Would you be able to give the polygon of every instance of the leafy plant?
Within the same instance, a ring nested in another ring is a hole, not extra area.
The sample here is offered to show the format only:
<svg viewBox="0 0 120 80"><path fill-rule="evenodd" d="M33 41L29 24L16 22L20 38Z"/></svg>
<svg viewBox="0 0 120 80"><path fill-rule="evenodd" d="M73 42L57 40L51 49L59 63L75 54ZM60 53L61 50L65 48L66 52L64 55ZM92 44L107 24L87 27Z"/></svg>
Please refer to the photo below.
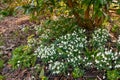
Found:
<svg viewBox="0 0 120 80"><path fill-rule="evenodd" d="M81 29L79 29L70 34L69 33L64 36L62 36L57 39L56 40L55 42L47 46L43 45L39 46L36 51L35 51L39 58L41 58L41 59L45 64L49 64L48 68L52 71L53 74L59 74L64 73L66 76L68 72L69 74L69 67L74 68L75 68L81 65L82 64L81 60L82 62L82 58L81 56L84 50L84 48L86 45L86 36L84 34L85 30Z"/></svg>
<svg viewBox="0 0 120 80"><path fill-rule="evenodd" d="M111 30L113 32L117 32L118 29L119 31L119 26L118 25L114 25Z"/></svg>
<svg viewBox="0 0 120 80"><path fill-rule="evenodd" d="M45 75L44 68L43 66L39 75L40 79L44 80L48 80L48 79Z"/></svg>
<svg viewBox="0 0 120 80"><path fill-rule="evenodd" d="M39 38L42 43L43 45L43 43L48 44L54 41L55 39L68 33L72 33L75 29L77 26L75 22L74 23L74 19L63 17L61 17L57 20L47 20L44 22L43 22L42 26L36 26L35 30L36 29L37 36L39 36Z"/></svg>
<svg viewBox="0 0 120 80"><path fill-rule="evenodd" d="M0 76L0 80L5 80L5 77L1 75Z"/></svg>
<svg viewBox="0 0 120 80"><path fill-rule="evenodd" d="M36 55L33 53L32 48L32 47L25 45L27 46L21 46L17 48L12 52L13 54L12 58L10 59L9 64L11 64L13 68L13 69L22 68L27 68L28 67L29 69L30 66L34 66L36 61Z"/></svg>
<svg viewBox="0 0 120 80"><path fill-rule="evenodd" d="M14 9L10 8L12 9L8 8L5 8L7 9L4 9L0 11L0 15L7 16L15 15L15 13Z"/></svg>
<svg viewBox="0 0 120 80"><path fill-rule="evenodd" d="M100 28L96 30L95 30L92 35L92 37L90 41L91 46L94 48L99 49L97 48L101 49L99 48L104 48L108 39L109 39L109 31L108 33L107 29L104 29Z"/></svg>
<svg viewBox="0 0 120 80"><path fill-rule="evenodd" d="M114 52L112 49L108 50L110 49L106 49L102 51L97 53L96 57L95 55L95 60L97 68L100 69L110 70L111 69L119 69L120 68L119 63L120 63L119 58L120 53L118 52Z"/></svg>
<svg viewBox="0 0 120 80"><path fill-rule="evenodd" d="M107 42L109 38L108 31L105 29L99 29L95 30L95 31L89 40L88 42L85 33L86 33L84 29L77 28L79 29L75 29L74 31L67 34L59 37L54 40L55 41L51 43L46 45L47 44L43 44L39 46L35 52L40 59L41 59L44 64L44 65L48 64L48 69L54 74L63 74L63 72L66 76L69 72L69 68L75 69L76 69L78 66L80 70L83 69L83 70L86 69L96 68L98 70L106 70L117 69L117 71L120 67L119 63L120 65L119 54L120 56L119 48L116 47L117 50L118 48L118 51L114 51L114 48L109 48L106 46L106 42ZM119 45L119 40L118 38L117 45ZM78 76L77 73L73 76Z"/></svg>
<svg viewBox="0 0 120 80"><path fill-rule="evenodd" d="M2 7L1 11L0 9L0 15L7 16L11 16L16 14L15 9L16 6L13 4L11 4L15 1L13 0L1 0L0 3L3 4L1 5L5 7Z"/></svg>
<svg viewBox="0 0 120 80"><path fill-rule="evenodd" d="M116 80L120 79L120 71L116 70L110 70L112 71L107 71L107 76L108 80Z"/></svg>
<svg viewBox="0 0 120 80"><path fill-rule="evenodd" d="M4 64L4 61L0 59L0 69L3 68Z"/></svg>
<svg viewBox="0 0 120 80"><path fill-rule="evenodd" d="M79 69L80 68L75 68L72 73L72 74L74 78L79 78L83 77L84 73L84 71Z"/></svg>

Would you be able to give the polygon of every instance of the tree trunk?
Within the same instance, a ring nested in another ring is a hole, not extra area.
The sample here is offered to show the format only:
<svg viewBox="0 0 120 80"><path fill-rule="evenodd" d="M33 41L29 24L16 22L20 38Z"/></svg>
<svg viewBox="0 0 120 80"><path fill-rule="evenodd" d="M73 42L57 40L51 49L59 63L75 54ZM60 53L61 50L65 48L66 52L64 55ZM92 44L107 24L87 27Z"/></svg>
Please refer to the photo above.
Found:
<svg viewBox="0 0 120 80"><path fill-rule="evenodd" d="M93 30L95 27L93 23L94 23L90 18L90 12L89 14L90 8L88 7L84 14L84 18L83 19L75 9L74 11L75 5L76 2L74 0L74 2L71 0L67 0L67 4L66 2L67 5L71 10L76 19L77 22L79 26L88 30Z"/></svg>

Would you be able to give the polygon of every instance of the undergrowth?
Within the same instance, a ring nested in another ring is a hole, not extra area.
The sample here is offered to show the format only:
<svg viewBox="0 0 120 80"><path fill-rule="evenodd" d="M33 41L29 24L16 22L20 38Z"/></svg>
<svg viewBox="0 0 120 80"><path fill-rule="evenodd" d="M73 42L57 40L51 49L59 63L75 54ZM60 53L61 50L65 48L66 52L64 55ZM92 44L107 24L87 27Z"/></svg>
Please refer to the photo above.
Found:
<svg viewBox="0 0 120 80"><path fill-rule="evenodd" d="M42 66L47 67L48 71L53 75L63 75L67 76L71 75L76 79L80 77L84 77L86 71L94 68L95 69L98 71L104 71L104 73L101 78L102 79L106 79L115 80L119 79L120 69L120 48L119 50L120 44L120 38L118 38L118 41L114 44L118 44L114 47L110 46L108 48L107 43L108 43L110 38L109 33L107 30L108 29L100 28L96 29L92 34L91 36L93 36L88 40L87 41L86 30L84 29L82 29L77 26L76 23L72 24L69 23L74 22L74 20L72 19L61 18L58 20L54 21L48 20L42 24L38 26L35 26L36 33L35 34L28 37L27 45L25 46L21 46L13 50L13 55L10 61L9 60L9 64L11 64L14 69L21 68L30 68L31 66L35 66L38 64L40 64ZM47 70L43 68L42 67L41 72L38 73L43 75L41 76L45 76L44 70Z"/></svg>

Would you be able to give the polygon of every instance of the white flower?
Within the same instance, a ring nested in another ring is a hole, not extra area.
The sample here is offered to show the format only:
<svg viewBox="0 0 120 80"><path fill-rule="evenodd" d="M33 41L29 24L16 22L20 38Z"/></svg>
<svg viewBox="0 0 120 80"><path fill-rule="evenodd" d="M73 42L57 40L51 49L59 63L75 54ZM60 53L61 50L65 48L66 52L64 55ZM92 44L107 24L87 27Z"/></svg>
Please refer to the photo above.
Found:
<svg viewBox="0 0 120 80"><path fill-rule="evenodd" d="M17 64L18 68L20 65L21 64Z"/></svg>
<svg viewBox="0 0 120 80"><path fill-rule="evenodd" d="M100 61L96 60L95 61L96 63L100 63Z"/></svg>
<svg viewBox="0 0 120 80"><path fill-rule="evenodd" d="M112 67L113 66L109 66L110 70Z"/></svg>
<svg viewBox="0 0 120 80"><path fill-rule="evenodd" d="M20 63L20 61L17 61L17 63Z"/></svg>
<svg viewBox="0 0 120 80"><path fill-rule="evenodd" d="M106 63L106 65L109 65L109 63Z"/></svg>
<svg viewBox="0 0 120 80"><path fill-rule="evenodd" d="M120 68L120 64L116 65L115 64L115 68Z"/></svg>
<svg viewBox="0 0 120 80"><path fill-rule="evenodd" d="M107 77L103 76L103 80L104 79Z"/></svg>

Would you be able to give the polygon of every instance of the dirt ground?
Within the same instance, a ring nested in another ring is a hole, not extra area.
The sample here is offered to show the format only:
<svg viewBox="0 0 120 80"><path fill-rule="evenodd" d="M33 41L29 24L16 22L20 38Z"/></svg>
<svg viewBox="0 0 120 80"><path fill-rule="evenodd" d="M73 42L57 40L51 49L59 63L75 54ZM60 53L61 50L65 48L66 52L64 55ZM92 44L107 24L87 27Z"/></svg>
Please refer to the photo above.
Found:
<svg viewBox="0 0 120 80"><path fill-rule="evenodd" d="M12 17L14 16L10 17L12 16L7 17L0 21L0 34L5 32L10 31L17 29L20 25L27 24L29 24L29 16L24 16L26 15L19 17Z"/></svg>

